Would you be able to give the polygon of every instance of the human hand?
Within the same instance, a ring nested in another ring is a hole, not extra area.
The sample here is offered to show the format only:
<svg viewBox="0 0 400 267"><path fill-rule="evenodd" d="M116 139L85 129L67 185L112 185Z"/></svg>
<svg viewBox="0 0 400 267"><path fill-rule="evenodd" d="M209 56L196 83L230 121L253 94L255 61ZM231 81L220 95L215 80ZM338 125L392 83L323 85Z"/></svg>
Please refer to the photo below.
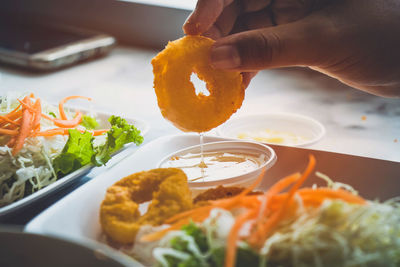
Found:
<svg viewBox="0 0 400 267"><path fill-rule="evenodd" d="M247 86L256 71L264 69L292 66L306 66L336 78L346 84L373 94L388 97L400 97L400 1L396 0L253 0L198 0L196 8L184 24L183 29L186 34L202 34L216 40L210 54L211 64L217 68L236 70L244 72L244 82Z"/></svg>

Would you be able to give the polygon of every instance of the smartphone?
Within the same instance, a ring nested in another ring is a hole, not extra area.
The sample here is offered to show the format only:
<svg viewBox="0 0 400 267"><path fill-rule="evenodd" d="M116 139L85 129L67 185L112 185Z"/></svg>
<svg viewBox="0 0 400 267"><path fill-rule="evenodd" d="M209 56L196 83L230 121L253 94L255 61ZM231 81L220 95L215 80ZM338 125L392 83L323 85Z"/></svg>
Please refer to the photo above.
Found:
<svg viewBox="0 0 400 267"><path fill-rule="evenodd" d="M0 23L0 62L2 62L27 68L34 70L48 71L58 69L88 59L107 54L112 48L116 42L115 38L107 34L63 26L57 25L46 25L30 23Z"/></svg>

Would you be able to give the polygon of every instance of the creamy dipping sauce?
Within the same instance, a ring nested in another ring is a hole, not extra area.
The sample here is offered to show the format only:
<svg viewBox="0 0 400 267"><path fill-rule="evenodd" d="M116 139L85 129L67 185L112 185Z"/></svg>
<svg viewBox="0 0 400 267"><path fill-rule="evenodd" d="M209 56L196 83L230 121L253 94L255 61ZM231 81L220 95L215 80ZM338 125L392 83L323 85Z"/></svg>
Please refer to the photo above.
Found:
<svg viewBox="0 0 400 267"><path fill-rule="evenodd" d="M186 173L189 182L204 182L220 180L248 173L260 167L265 161L265 154L256 154L236 152L204 152L203 154L199 153L190 153L169 158L169 159L160 165L164 168L171 167L180 168Z"/></svg>
<svg viewBox="0 0 400 267"><path fill-rule="evenodd" d="M241 139L252 140L265 143L279 144L288 145L295 145L309 140L310 139L290 132L280 131L268 129L263 129L265 130L250 131L237 134L237 138Z"/></svg>

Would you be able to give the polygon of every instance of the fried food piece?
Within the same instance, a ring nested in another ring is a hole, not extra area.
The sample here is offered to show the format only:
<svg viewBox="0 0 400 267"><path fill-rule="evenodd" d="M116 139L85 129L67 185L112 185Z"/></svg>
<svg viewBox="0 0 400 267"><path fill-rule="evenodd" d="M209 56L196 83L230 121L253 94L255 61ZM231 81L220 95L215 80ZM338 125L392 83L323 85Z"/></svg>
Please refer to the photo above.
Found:
<svg viewBox="0 0 400 267"><path fill-rule="evenodd" d="M241 107L244 96L244 87L242 83L242 77L241 72L220 70L212 68L209 62L209 52L214 40L200 36L184 36L186 37L168 43L165 49L152 59L154 78L154 86L158 101L158 105L163 116L174 124L178 128L186 132L206 132L218 126L227 120ZM196 94L194 86L190 80L192 72L197 74L198 78L206 82L206 86L209 92L208 96L201 93Z"/></svg>
<svg viewBox="0 0 400 267"><path fill-rule="evenodd" d="M140 172L127 176L108 188L105 198L102 203L100 209L100 222L104 232L111 240L120 244L132 244L139 229L143 225L160 225L168 218L178 213L192 208L192 197L188 186L186 174L182 170L175 168L161 168ZM147 201L151 201L148 210L145 214L141 215L139 211L139 204Z"/></svg>
<svg viewBox="0 0 400 267"><path fill-rule="evenodd" d="M209 189L203 192L194 198L193 203L195 204L199 204L203 203L207 201L233 197L241 193L245 188L243 187L238 187L230 186L232 187L217 186L219 187ZM262 192L253 191L248 194L249 195L253 195L262 194Z"/></svg>

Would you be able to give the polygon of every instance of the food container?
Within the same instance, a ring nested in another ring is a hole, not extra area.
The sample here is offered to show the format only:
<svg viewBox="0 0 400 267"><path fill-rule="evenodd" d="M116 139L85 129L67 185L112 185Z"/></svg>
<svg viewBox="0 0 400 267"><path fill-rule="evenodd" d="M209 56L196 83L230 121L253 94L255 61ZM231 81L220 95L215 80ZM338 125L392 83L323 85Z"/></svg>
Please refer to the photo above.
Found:
<svg viewBox="0 0 400 267"><path fill-rule="evenodd" d="M325 135L325 127L319 122L313 118L302 115L290 113L264 113L239 117L228 121L222 125L217 130L217 134L223 137L251 140L268 144L275 144L300 147L309 146L319 141Z"/></svg>
<svg viewBox="0 0 400 267"><path fill-rule="evenodd" d="M188 175L189 185L194 195L196 195L210 188L213 188L220 185L227 186L231 186L246 187L250 185L266 170L273 166L277 158L273 149L265 144L249 141L219 141L217 142L212 142L201 145L197 145L185 148L172 153L165 157L159 162L158 167L179 167L177 166L173 166L171 159L179 158L189 154L200 154L201 150L206 154L218 153L228 155L249 155L255 158L258 166L253 166L252 168L240 170L240 173L230 172L227 165L223 167L222 171L217 170L214 174L221 177L216 176L211 179L198 179L194 181L190 179L190 175ZM181 168L186 172L185 168Z"/></svg>

